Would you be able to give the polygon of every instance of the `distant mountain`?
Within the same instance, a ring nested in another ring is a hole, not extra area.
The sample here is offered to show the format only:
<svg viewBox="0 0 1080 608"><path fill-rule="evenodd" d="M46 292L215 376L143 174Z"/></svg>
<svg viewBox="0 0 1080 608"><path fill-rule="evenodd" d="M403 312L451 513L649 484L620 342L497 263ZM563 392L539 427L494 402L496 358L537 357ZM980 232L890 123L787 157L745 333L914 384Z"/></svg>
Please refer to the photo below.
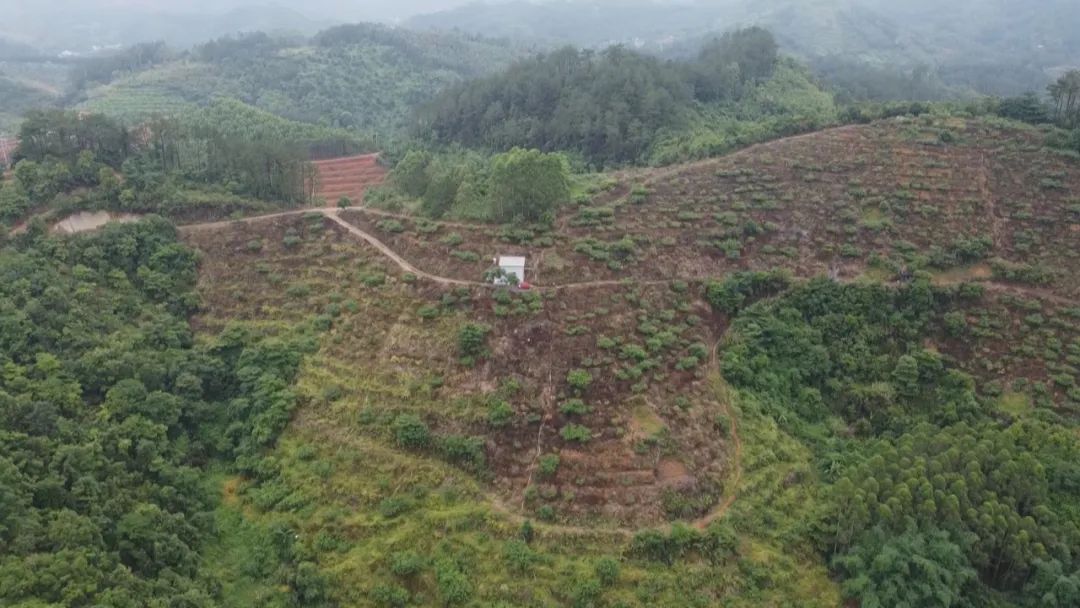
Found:
<svg viewBox="0 0 1080 608"><path fill-rule="evenodd" d="M1007 93L1045 83L1056 68L1080 64L1080 37L1074 27L1080 20L1080 4L1074 0L1032 0L1028 2L1010 2L1006 0L959 0L954 2L871 0L700 0L661 2L643 0L520 2L477 3L408 20L405 26L420 29L458 30L490 36L532 40L550 46L565 44L600 47L616 43L667 54L690 54L714 33L741 26L761 25L773 31L784 50L812 62L839 57L873 66L911 70L922 63L936 69L951 83L991 93Z"/></svg>
<svg viewBox="0 0 1080 608"><path fill-rule="evenodd" d="M419 32L372 24L357 24L330 28L309 39L258 34L217 39L150 68L114 73L111 79L92 81L76 101L81 109L100 112L131 122L184 111L194 106L204 106L217 97L233 98L266 111L294 120L387 135L400 131L413 108L433 98L436 93L451 84L499 70L526 53L506 43L452 33Z"/></svg>

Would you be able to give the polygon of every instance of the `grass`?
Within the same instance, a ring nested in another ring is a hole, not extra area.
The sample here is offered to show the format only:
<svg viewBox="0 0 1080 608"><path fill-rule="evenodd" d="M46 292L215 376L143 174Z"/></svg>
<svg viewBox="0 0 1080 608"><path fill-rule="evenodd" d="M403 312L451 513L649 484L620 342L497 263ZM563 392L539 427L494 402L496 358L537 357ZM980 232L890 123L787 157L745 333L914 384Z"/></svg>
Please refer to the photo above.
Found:
<svg viewBox="0 0 1080 608"><path fill-rule="evenodd" d="M997 407L1001 410L1017 417L1021 417L1031 411L1031 404L1029 396L1024 393L1018 392L1009 392L1000 396L997 402Z"/></svg>

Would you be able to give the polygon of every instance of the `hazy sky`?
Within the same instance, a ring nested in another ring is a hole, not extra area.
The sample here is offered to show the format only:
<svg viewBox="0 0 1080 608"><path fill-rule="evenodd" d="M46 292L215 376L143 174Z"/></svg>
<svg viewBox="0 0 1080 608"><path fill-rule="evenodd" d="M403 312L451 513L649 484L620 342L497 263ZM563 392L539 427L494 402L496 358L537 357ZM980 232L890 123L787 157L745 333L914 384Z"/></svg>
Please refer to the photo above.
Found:
<svg viewBox="0 0 1080 608"><path fill-rule="evenodd" d="M203 0L0 0L0 19L33 15L55 14L62 11L85 13L100 11L104 13L119 10L188 13L201 11L219 13L242 7L273 4L288 8L316 19L332 19L336 21L367 19L394 20L417 14L433 12L477 2L476 0ZM667 3L693 0L654 0L659 3ZM564 2L569 0L531 0L535 2ZM590 0L594 2L619 2L619 0ZM479 0L489 3L493 3L507 0Z"/></svg>
<svg viewBox="0 0 1080 608"><path fill-rule="evenodd" d="M0 15L7 18L46 14L64 11L84 13L99 11L103 13L124 10L187 13L203 11L221 13L237 8L256 5L275 4L292 9L313 18L347 20L362 18L393 19L467 4L472 0L305 0L301 1L275 0L0 0Z"/></svg>

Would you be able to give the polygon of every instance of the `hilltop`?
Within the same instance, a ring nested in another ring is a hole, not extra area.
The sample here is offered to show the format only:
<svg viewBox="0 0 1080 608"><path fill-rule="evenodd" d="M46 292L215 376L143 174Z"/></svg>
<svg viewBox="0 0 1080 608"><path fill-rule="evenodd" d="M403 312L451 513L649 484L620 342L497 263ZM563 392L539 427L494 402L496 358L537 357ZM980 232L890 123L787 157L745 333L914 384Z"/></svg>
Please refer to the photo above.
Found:
<svg viewBox="0 0 1080 608"><path fill-rule="evenodd" d="M186 228L185 240L203 253L198 286L205 305L192 321L200 333L214 335L238 320L270 328L311 321L325 332L296 379L299 406L273 455L275 473L228 481L226 502L256 522L290 522L340 600L380 606L398 596L422 603L456 596L515 604L576 603L584 597L634 605L681 606L687 603L838 605L841 591L830 572L858 572L857 561L828 562L816 534L825 534L851 556L864 549L867 537L834 532L844 483L863 484L870 453L902 452L918 441L941 474L986 465L932 446L970 444L969 458L993 444L1000 459L1016 458L1017 445L1040 438L1052 446L1029 454L1054 471L1065 465L1076 429L1080 288L1071 269L1080 248L1080 168L1072 158L1044 149L1040 131L996 121L923 117L833 129L759 145L719 159L661 169L629 170L596 180L590 199L561 211L550 229L435 222L361 208L303 212ZM943 520L947 496L931 496L930 524L969 531L992 494L1005 521L1028 526L1048 555L1067 560L1069 506L1080 497L1056 479L1017 463L1001 470L1036 479L1037 489L1019 498L1004 477L970 480L971 513ZM976 585L963 569L954 592L1017 598L1037 563L1015 556L1010 575L955 547L987 581ZM532 291L491 290L480 279L494 254L527 254ZM901 517L923 506L891 501L886 511L861 494L870 514L849 524L903 532ZM1024 525L1022 501L1031 497L1055 514ZM928 476L919 465L896 475ZM241 586L255 583L232 569Z"/></svg>
<svg viewBox="0 0 1080 608"><path fill-rule="evenodd" d="M100 82L90 82L77 106L81 110L98 112L133 123L161 114L170 115L192 107L201 107L218 97L230 97L289 119L382 135L396 134L404 125L411 109L450 84L498 70L522 52L506 43L452 33L419 33L371 24L357 24L330 28L309 39L261 34L217 39L150 66L103 75Z"/></svg>
<svg viewBox="0 0 1080 608"><path fill-rule="evenodd" d="M732 27L763 26L775 32L783 50L819 66L828 79L842 83L859 70L883 78L923 65L956 95L974 90L984 94L1015 95L1030 89L1042 89L1053 70L1080 62L1080 53L1065 24L1078 20L1077 5L1069 0L1042 0L1009 6L1004 2L973 0L942 4L921 0L901 4L879 0L833 0L701 1L662 3L639 0L626 0L614 3L590 1L473 3L408 20L407 25L414 28L478 33L537 41L554 46L566 44L594 47L622 44L669 55L692 53L705 41ZM843 60L842 68L828 68L834 60Z"/></svg>

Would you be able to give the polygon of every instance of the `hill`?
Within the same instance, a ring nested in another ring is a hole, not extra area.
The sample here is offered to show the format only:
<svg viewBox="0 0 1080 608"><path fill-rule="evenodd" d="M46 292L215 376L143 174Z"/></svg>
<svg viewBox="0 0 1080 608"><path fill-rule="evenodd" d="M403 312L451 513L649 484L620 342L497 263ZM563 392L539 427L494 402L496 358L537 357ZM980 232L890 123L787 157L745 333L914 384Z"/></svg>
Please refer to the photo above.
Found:
<svg viewBox="0 0 1080 608"><path fill-rule="evenodd" d="M568 151L599 167L631 163L666 163L720 153L755 141L817 128L835 121L838 114L831 95L821 90L798 62L778 55L775 38L761 27L728 32L708 44L691 60L665 61L618 46L598 52L564 49L518 62L499 74L449 87L419 111L414 133L429 140L500 151L519 146L551 152Z"/></svg>
<svg viewBox="0 0 1080 608"><path fill-rule="evenodd" d="M214 335L236 320L278 327L311 319L326 332L297 375L298 409L261 473L228 479L223 510L248 522L248 536L228 535L216 554L233 584L252 592L260 580L224 560L276 526L288 526L334 601L364 605L488 602L569 605L600 601L630 605L840 605L842 599L942 596L1033 607L1062 593L1077 570L1075 477L1080 286L1071 270L1080 247L1076 160L1044 148L1044 133L1008 122L925 117L834 129L765 144L703 163L617 173L597 182L591 198L561 210L551 228L442 223L357 209L189 227L185 239L203 253L199 284L206 306L193 320L199 332ZM497 254L526 254L532 291L491 290L480 283L486 260ZM930 582L909 575L912 561L944 573ZM982 527L988 516L1000 518L991 528L1026 531L1002 536ZM866 561L886 547L894 562Z"/></svg>
<svg viewBox="0 0 1080 608"><path fill-rule="evenodd" d="M310 39L279 38L261 34L215 40L173 60L127 74L121 73L100 85L89 84L78 109L99 112L135 123L157 114L169 114L191 107L203 106L216 97L230 97L289 119L387 136L401 132L413 107L428 100L444 87L503 67L520 53L506 44L453 34L416 33L375 25L350 25L327 30Z"/></svg>
<svg viewBox="0 0 1080 608"><path fill-rule="evenodd" d="M900 4L876 0L791 0L663 3L629 0L621 2L541 2L477 3L408 20L409 27L466 31L553 44L571 44L594 47L620 43L662 53L693 52L702 40L734 27L762 26L774 31L784 50L814 64L842 58L857 65L907 72L922 63L937 71L948 86L991 94L1018 94L1027 89L1041 89L1060 66L1080 65L1080 51L1066 24L1078 18L1076 4L1065 0L1044 0L1022 3L974 0L944 5L924 0Z"/></svg>
<svg viewBox="0 0 1080 608"><path fill-rule="evenodd" d="M11 135L17 132L23 114L30 110L49 106L58 102L57 96L39 84L25 81L20 78L9 77L0 70L0 98L3 102L0 112L0 135Z"/></svg>

